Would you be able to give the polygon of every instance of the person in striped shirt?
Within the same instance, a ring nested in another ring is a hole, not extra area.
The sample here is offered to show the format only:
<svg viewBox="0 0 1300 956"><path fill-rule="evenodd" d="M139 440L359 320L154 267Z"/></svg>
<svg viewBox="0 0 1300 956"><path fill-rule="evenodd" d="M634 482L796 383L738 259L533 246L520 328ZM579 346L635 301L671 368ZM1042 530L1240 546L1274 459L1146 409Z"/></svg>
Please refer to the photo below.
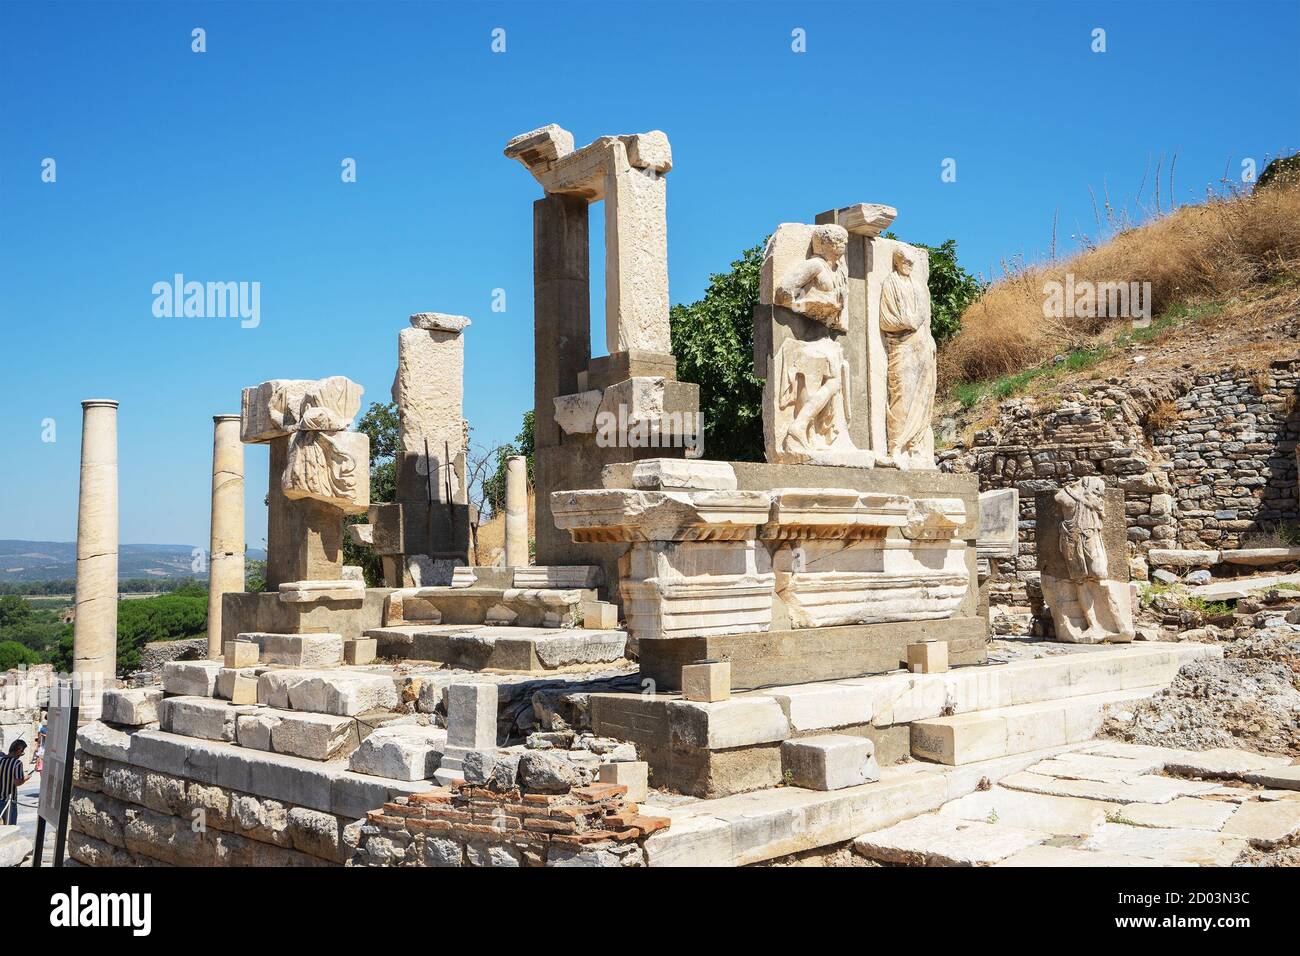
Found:
<svg viewBox="0 0 1300 956"><path fill-rule="evenodd" d="M0 804L3 808L3 822L10 825L17 824L18 788L28 779L24 772L23 759L27 745L24 740L17 740L12 743L6 756L0 758Z"/></svg>

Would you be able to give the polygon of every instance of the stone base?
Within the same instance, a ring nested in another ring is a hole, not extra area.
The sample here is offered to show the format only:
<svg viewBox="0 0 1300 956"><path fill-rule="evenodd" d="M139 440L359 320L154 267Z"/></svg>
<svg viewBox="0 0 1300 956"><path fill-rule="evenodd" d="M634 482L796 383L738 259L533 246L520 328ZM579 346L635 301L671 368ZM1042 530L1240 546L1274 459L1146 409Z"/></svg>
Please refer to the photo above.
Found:
<svg viewBox="0 0 1300 956"><path fill-rule="evenodd" d="M222 595L222 646L236 639L239 634L256 632L289 634L324 633L340 634L345 640L357 640L365 629L382 625L386 598L392 589L367 587L361 597L343 601L327 600L311 603L292 603L281 601L277 592L233 592Z"/></svg>
<svg viewBox="0 0 1300 956"><path fill-rule="evenodd" d="M628 635L622 630L592 630L580 628L547 629L512 626L407 624L368 630L367 636L376 639L378 657L442 662L449 666L474 670L491 669L531 672L553 670L577 664L610 663L623 659Z"/></svg>
<svg viewBox="0 0 1300 956"><path fill-rule="evenodd" d="M730 660L734 691L773 685L835 680L890 671L907 666L906 645L925 640L947 641L949 661L952 665L983 663L987 658L987 622L977 617L958 617L941 620L802 629L750 634L678 638L640 641L639 649L642 677L653 680L658 691L679 690L681 666L703 660Z"/></svg>

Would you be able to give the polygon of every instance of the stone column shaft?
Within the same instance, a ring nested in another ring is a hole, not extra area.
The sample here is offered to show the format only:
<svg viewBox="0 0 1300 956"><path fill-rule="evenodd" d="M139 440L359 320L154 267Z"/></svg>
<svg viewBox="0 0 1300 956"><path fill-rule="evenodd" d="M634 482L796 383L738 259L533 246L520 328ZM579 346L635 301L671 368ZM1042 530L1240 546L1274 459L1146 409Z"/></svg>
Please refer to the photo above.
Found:
<svg viewBox="0 0 1300 956"><path fill-rule="evenodd" d="M529 565L528 505L527 484L527 461L523 456L511 456L507 462L506 507L505 514L505 562L507 567L520 567Z"/></svg>
<svg viewBox="0 0 1300 956"><path fill-rule="evenodd" d="M245 587L244 480L244 457L240 434L240 415L221 415L214 417L214 431L210 539L208 629L208 656L215 659L222 656L222 595L231 592L242 592Z"/></svg>
<svg viewBox="0 0 1300 956"><path fill-rule="evenodd" d="M119 521L118 508L117 402L111 400L83 400L83 416L77 544L76 608L73 648L73 676L82 690L81 717L93 721L100 715L102 691L114 681L116 668Z"/></svg>

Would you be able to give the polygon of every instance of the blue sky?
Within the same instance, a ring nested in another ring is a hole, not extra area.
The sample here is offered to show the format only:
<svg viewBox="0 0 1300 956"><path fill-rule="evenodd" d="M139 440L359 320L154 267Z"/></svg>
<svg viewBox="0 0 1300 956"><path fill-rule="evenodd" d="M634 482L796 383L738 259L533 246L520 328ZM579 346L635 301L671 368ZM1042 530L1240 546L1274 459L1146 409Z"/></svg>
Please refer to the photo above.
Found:
<svg viewBox="0 0 1300 956"><path fill-rule="evenodd" d="M1094 232L1089 185L1118 199L1136 192L1149 158L1177 153L1176 196L1186 203L1241 162L1300 147L1300 94L1294 72L1300 17L1297 3L1020 3L719 4L181 3L0 3L0 240L5 469L0 537L69 540L75 536L81 398L119 398L122 541L207 545L212 414L238 411L239 388L270 378L345 374L366 387L364 403L387 400L396 361L396 335L413 310L466 313L466 412L478 442L509 440L532 396L531 204L540 191L526 171L500 154L510 136L552 121L572 130L579 145L601 135L665 129L676 161L668 183L671 300L698 299L709 278L778 224L858 201L895 204L900 237L933 244L954 237L968 269L995 276L1002 261L1045 254L1057 208L1061 249L1077 229ZM260 282L261 324L244 329L236 319L154 317L152 286L180 272L189 279ZM248 448L248 545L264 546L267 451ZM593 329L601 330L602 284L594 281ZM343 158L356 159L357 182L340 182ZM193 28L206 29L207 52L191 52ZM1091 52L1093 29L1106 30L1106 53ZM492 29L505 29L506 52L491 52ZM507 311L491 312L493 289L505 289ZM45 157L57 161L55 183L40 179ZM940 179L944 159L956 159L956 182ZM57 441L42 442L44 419L56 420ZM794 29L806 31L806 53L791 50Z"/></svg>

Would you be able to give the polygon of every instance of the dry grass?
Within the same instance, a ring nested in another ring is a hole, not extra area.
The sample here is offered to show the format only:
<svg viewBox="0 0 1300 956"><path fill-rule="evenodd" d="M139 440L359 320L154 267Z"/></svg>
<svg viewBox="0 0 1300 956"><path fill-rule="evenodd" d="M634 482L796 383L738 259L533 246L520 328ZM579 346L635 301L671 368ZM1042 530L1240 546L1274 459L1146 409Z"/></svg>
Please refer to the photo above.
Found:
<svg viewBox="0 0 1300 956"><path fill-rule="evenodd" d="M499 514L481 524L478 529L478 565L489 567L494 565L504 556L504 541L505 529L504 514ZM531 488L528 497L529 541L535 540L535 497Z"/></svg>
<svg viewBox="0 0 1300 956"><path fill-rule="evenodd" d="M1063 352L1089 344L1108 327L1128 323L1123 319L1049 319L1044 317L1044 282L1064 282L1068 272L1078 282L1150 282L1153 314L1159 316L1176 303L1229 296L1266 283L1300 278L1300 188L1271 187L1249 195L1210 198L1205 204L1181 207L1142 226L1120 233L1107 242L1066 260L1022 269L993 284L962 317L962 331L940 351L939 364L941 387L946 390L958 384L1001 377L1033 366Z"/></svg>
<svg viewBox="0 0 1300 956"><path fill-rule="evenodd" d="M1156 404L1147 417L1146 424L1151 431L1166 430L1172 427L1179 419L1178 407L1174 401L1162 400Z"/></svg>

